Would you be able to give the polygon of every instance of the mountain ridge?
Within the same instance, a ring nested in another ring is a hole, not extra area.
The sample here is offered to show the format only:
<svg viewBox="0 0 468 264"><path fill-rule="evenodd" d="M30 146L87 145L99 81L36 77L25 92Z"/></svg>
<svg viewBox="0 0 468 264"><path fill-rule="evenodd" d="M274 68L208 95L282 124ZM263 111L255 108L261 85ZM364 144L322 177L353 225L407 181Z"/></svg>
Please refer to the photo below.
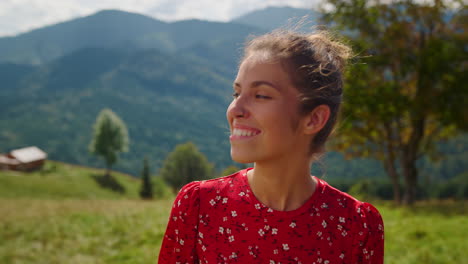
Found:
<svg viewBox="0 0 468 264"><path fill-rule="evenodd" d="M261 31L251 26L226 22L215 22L199 20L190 20L168 23L140 14L116 10L103 10L88 16L78 18L37 29L11 37L0 37L0 58L0 62L5 62L36 65L48 62L80 48L87 47L97 47L114 48L131 50L151 48L157 48L166 52L174 52L181 48L186 48L198 42L202 42L207 40L214 41L235 37L242 39L250 33Z"/></svg>
<svg viewBox="0 0 468 264"><path fill-rule="evenodd" d="M319 14L317 11L310 9L296 8L285 6L280 7L269 7L253 11L235 18L230 21L233 22L253 26L269 31L276 29L289 29L307 31L311 31L308 29L319 21Z"/></svg>

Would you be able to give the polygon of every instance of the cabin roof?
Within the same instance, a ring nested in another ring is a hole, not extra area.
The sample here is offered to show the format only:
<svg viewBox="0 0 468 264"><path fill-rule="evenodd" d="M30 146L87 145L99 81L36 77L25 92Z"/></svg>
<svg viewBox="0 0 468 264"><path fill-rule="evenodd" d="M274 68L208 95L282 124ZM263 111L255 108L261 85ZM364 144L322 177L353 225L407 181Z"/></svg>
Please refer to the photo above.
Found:
<svg viewBox="0 0 468 264"><path fill-rule="evenodd" d="M20 162L23 163L27 163L39 160L42 160L47 158L47 154L43 151L35 146L30 146L32 147L29 147L13 150L10 153L11 157L12 156Z"/></svg>
<svg viewBox="0 0 468 264"><path fill-rule="evenodd" d="M0 155L0 162L1 164L16 165L20 164L20 163L17 159L11 158L7 157L9 156L4 155Z"/></svg>

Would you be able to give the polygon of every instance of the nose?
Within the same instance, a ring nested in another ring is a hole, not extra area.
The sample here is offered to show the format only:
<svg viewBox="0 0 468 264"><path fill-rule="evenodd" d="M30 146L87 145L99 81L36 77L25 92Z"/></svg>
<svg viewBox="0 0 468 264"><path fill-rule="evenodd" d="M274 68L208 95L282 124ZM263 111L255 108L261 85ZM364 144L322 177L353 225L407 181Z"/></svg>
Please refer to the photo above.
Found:
<svg viewBox="0 0 468 264"><path fill-rule="evenodd" d="M247 103L244 97L243 99L242 96L240 96L238 97L232 101L227 110L227 116L230 121L230 119L239 118L247 118L251 115L247 108Z"/></svg>

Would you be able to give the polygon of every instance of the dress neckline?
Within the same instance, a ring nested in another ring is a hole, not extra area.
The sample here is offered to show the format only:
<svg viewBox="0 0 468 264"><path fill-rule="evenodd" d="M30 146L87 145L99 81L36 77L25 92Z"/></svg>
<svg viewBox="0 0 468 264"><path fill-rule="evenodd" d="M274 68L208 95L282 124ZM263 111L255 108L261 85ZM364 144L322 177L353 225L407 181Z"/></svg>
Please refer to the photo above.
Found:
<svg viewBox="0 0 468 264"><path fill-rule="evenodd" d="M247 174L248 171L254 168L248 168L240 171L239 173L242 182L245 187L247 192L251 194L248 198L252 205L258 210L262 209L272 216L283 217L293 217L310 211L310 210L314 204L319 204L319 200L323 191L324 185L322 181L316 177L312 176L317 182L314 193L309 197L305 203L295 210L285 211L276 210L267 206L257 199L257 198L254 194L248 181Z"/></svg>

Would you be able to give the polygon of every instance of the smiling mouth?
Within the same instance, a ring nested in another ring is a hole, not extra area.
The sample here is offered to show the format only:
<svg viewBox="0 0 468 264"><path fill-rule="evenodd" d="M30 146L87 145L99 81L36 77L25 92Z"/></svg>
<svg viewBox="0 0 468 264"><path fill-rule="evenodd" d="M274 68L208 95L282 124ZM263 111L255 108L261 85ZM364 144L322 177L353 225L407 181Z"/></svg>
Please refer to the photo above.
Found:
<svg viewBox="0 0 468 264"><path fill-rule="evenodd" d="M231 135L231 139L236 139L249 138L257 135L260 134L260 130L253 129L235 128L234 128Z"/></svg>

